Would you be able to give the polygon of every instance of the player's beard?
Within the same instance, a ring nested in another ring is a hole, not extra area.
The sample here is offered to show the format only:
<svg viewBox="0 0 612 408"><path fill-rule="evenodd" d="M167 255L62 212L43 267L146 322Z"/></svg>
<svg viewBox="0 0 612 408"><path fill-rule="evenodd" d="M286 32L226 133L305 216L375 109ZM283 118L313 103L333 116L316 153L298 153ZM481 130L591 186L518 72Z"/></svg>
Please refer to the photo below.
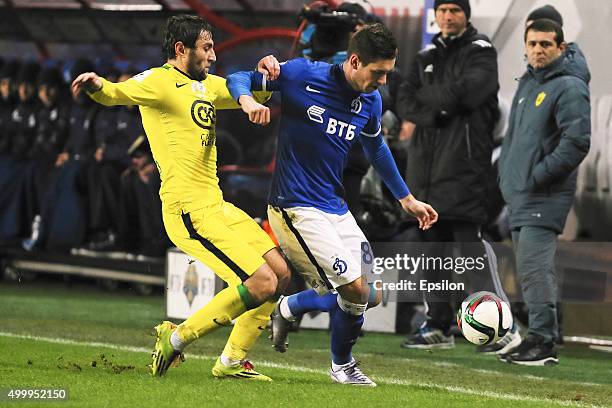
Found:
<svg viewBox="0 0 612 408"><path fill-rule="evenodd" d="M193 50L191 50L187 61L187 72L194 80L201 81L205 79L207 75L206 71L203 69L199 69L197 65L197 61L195 56Z"/></svg>

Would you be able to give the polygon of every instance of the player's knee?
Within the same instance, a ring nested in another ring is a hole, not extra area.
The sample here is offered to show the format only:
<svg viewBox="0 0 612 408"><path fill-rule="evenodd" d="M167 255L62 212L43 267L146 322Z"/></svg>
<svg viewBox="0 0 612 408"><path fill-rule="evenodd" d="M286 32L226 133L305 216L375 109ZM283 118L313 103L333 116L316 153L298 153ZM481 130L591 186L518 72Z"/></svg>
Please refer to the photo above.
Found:
<svg viewBox="0 0 612 408"><path fill-rule="evenodd" d="M367 303L362 302L358 302L358 303L348 300L344 298L339 294L337 297L337 303L341 310L350 315L357 316L362 316L365 312L367 308Z"/></svg>
<svg viewBox="0 0 612 408"><path fill-rule="evenodd" d="M268 252L264 257L267 263L272 269L276 276L278 281L277 288L277 292L281 293L285 290L289 283L291 278L291 272L289 264L285 257L276 249L275 249Z"/></svg>
<svg viewBox="0 0 612 408"><path fill-rule="evenodd" d="M245 283L251 294L259 304L273 297L276 291L278 283L278 280L276 275L268 265L264 265L253 274Z"/></svg>
<svg viewBox="0 0 612 408"><path fill-rule="evenodd" d="M370 288L361 278L357 280L345 285L338 287L337 289L341 297L346 300L353 303L362 304L366 304L368 301L370 292Z"/></svg>

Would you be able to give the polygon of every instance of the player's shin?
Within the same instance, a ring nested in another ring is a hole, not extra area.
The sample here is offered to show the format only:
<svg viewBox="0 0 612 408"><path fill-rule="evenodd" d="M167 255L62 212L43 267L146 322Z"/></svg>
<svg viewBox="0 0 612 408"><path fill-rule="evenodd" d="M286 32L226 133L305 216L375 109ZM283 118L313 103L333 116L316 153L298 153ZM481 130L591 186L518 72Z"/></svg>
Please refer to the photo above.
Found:
<svg viewBox="0 0 612 408"><path fill-rule="evenodd" d="M337 302L336 306L330 310L331 328L331 338L332 366L338 366L350 363L352 362L352 348L359 336L364 320L364 313L368 304L358 304L347 301L340 296L337 296Z"/></svg>
<svg viewBox="0 0 612 408"><path fill-rule="evenodd" d="M226 365L238 364L242 360L246 359L247 354L251 349L263 331L265 330L270 319L270 315L274 309L276 303L272 302L267 302L256 308L248 311L239 316L236 321L222 354L221 361Z"/></svg>
<svg viewBox="0 0 612 408"><path fill-rule="evenodd" d="M200 337L222 326L229 326L232 320L242 314L246 311L257 307L257 304L245 286L241 284L237 287L235 286L229 287L221 291L207 304L179 325L176 332L184 344L188 344Z"/></svg>

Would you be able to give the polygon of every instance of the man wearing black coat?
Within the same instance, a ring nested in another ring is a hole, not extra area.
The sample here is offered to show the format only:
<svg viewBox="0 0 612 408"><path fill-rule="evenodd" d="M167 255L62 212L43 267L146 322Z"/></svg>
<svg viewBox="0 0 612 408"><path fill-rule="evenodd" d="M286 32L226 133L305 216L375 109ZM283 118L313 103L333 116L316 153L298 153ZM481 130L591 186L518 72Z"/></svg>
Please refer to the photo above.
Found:
<svg viewBox="0 0 612 408"><path fill-rule="evenodd" d="M18 238L26 234L28 225L30 221L28 208L24 199L28 165L28 150L35 140L37 121L37 113L40 107L36 90L36 80L41 67L35 62L26 62L20 66L16 79L17 103L11 112L5 136L9 139L9 149L10 159L7 166L6 160L0 167L3 173L0 182L0 206L3 210L0 216L0 239L11 240Z"/></svg>
<svg viewBox="0 0 612 408"><path fill-rule="evenodd" d="M18 61L14 60L5 63L0 71L0 157L5 158L10 154L13 130L12 119L12 113L16 106L17 102L17 93L15 81L20 65Z"/></svg>
<svg viewBox="0 0 612 408"><path fill-rule="evenodd" d="M35 62L26 62L21 66L16 80L17 88L18 102L11 115L11 119L13 123L11 153L15 158L22 159L27 158L28 151L34 141L36 135L37 115L40 108L40 103L37 96L37 89L36 82L40 69L40 65Z"/></svg>
<svg viewBox="0 0 612 408"><path fill-rule="evenodd" d="M84 238L86 226L86 219L85 215L86 207L83 196L80 176L87 165L93 161L95 149L95 137L94 133L96 116L99 108L83 92L73 92L68 116L67 135L65 144L55 159L55 167L48 181L48 186L44 199L44 205L41 211L40 235L37 243L29 248L39 246L48 250L58 250L62 251L81 245ZM73 78L84 72L90 72L94 70L91 62L85 59L80 59L75 61L70 71Z"/></svg>
<svg viewBox="0 0 612 408"><path fill-rule="evenodd" d="M463 256L472 256L468 253L477 249L482 257L481 228L487 218L487 181L492 175L491 160L494 128L499 117L497 92L499 88L498 79L497 54L488 37L479 33L469 22L471 10L469 0L434 1L436 21L441 32L432 39L433 47L420 51L400 89L398 110L403 122L400 138L408 139L406 180L416 194L431 203L439 211L439 222L428 231L420 231L416 228L410 229L400 236L402 241L480 243L476 245L461 245ZM453 318L449 293L435 292L425 295L428 319L415 335L408 337L402 346L408 348L454 347L454 339L449 333ZM478 284L473 290L493 290L505 298L494 265L489 265L490 276L476 278L487 280L487 284ZM446 271L428 271L425 278L439 282L452 277ZM503 342L520 341L518 334L513 331ZM440 251L432 256L442 256L445 249L440 245L435 250Z"/></svg>
<svg viewBox="0 0 612 408"><path fill-rule="evenodd" d="M58 67L48 67L41 70L37 80L37 91L40 107L37 113L35 136L28 148L27 156L29 160L24 174L25 192L25 197L28 219L31 223L30 237L21 242L26 251L32 249L36 244L40 235L41 212L44 205L44 200L56 158L65 144L68 131L70 109L67 91L61 72Z"/></svg>

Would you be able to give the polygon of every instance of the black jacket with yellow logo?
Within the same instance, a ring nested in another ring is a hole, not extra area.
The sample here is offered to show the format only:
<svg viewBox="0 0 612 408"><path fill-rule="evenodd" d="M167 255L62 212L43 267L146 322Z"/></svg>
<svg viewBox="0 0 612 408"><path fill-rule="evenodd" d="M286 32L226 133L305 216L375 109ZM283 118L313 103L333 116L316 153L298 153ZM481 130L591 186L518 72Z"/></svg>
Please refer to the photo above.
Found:
<svg viewBox="0 0 612 408"><path fill-rule="evenodd" d="M510 227L539 226L549 228L561 233L574 198L578 166L588 153L591 133L590 96L588 84L590 77L583 55L575 45L569 48L565 55L547 67L537 70L529 66L526 73L521 78L513 102L509 120L509 128L504 139L500 161L500 187L505 200L509 207Z"/></svg>

